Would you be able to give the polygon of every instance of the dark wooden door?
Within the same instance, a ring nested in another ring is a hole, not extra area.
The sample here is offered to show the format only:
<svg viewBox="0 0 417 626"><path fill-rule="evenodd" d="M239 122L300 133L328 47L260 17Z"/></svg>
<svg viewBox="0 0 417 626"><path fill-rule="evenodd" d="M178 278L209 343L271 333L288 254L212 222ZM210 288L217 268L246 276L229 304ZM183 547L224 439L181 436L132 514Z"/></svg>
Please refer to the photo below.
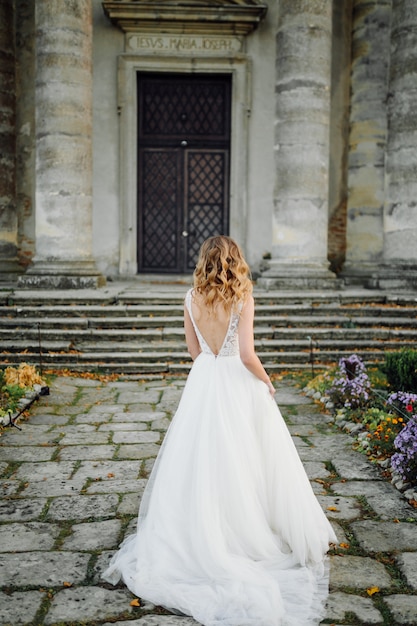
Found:
<svg viewBox="0 0 417 626"><path fill-rule="evenodd" d="M138 272L188 273L193 271L201 243L208 237L218 234L229 234L229 161L230 157L231 77L227 75L185 75L138 73Z"/></svg>

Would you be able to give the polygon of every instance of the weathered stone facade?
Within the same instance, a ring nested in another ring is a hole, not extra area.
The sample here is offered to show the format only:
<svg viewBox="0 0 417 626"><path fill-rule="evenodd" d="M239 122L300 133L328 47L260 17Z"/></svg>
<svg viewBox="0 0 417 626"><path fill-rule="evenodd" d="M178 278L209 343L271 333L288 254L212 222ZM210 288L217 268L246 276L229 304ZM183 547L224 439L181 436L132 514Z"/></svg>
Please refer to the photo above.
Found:
<svg viewBox="0 0 417 626"><path fill-rule="evenodd" d="M229 233L241 243L260 283L268 287L331 287L344 283L386 288L417 286L416 217L417 153L417 119L415 111L417 52L417 4L412 0L236 0L189 2L186 9L174 0L158 3L91 0L53 1L4 0L0 9L0 275L2 280L18 279L21 285L68 287L100 285L104 276L132 276L137 274L138 232L137 201L138 188L137 135L138 106L135 80L138 72L232 76Z"/></svg>

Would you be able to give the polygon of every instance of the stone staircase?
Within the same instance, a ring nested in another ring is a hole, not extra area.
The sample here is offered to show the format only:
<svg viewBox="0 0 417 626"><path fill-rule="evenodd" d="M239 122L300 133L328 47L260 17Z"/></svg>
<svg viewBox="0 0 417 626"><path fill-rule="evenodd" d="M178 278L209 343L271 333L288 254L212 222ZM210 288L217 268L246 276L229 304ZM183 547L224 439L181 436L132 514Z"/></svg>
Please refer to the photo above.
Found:
<svg viewBox="0 0 417 626"><path fill-rule="evenodd" d="M42 370L96 371L105 373L142 374L188 372L191 363L185 345L183 329L183 299L189 284L149 283L115 285L99 290L45 292L7 289L0 290L0 317L1 367L26 362L40 366ZM291 369L317 368L336 363L341 356L356 353L369 364L384 360L384 351L397 350L404 346L417 348L417 294L392 294L367 290L353 290L294 293L264 291L255 287L256 310L255 339L257 353L270 373Z"/></svg>

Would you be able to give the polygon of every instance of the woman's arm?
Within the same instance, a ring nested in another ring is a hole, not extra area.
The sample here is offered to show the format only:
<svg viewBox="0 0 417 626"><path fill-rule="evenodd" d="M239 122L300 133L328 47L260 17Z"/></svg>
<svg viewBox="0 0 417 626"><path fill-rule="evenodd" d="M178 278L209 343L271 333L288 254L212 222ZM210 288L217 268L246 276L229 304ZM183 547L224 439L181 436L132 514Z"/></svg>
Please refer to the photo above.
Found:
<svg viewBox="0 0 417 626"><path fill-rule="evenodd" d="M254 301L253 296L249 296L243 306L239 323L239 336L240 356L243 363L247 369L266 384L271 395L274 396L275 390L261 362L255 352L254 343L254 334L253 330L254 316Z"/></svg>
<svg viewBox="0 0 417 626"><path fill-rule="evenodd" d="M186 339L187 348L190 355L193 361L197 358L201 351L197 336L194 329L187 307L185 305L184 310L184 327Z"/></svg>

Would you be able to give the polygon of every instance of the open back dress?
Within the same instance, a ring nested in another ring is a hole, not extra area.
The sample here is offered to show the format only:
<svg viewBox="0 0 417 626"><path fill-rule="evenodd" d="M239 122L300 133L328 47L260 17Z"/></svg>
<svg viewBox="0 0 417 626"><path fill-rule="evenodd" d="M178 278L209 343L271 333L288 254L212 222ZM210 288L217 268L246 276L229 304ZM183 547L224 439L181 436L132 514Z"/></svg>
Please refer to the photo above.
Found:
<svg viewBox="0 0 417 626"><path fill-rule="evenodd" d="M190 289L185 301L202 351L193 363L178 408L165 437L141 502L136 533L128 537L114 556L102 578L114 584L121 578L134 594L177 613L189 615L205 626L308 626L318 624L322 618L328 590L328 570L326 553L330 542L336 542L335 534L316 498L280 411L267 386L244 366L239 355L239 310L232 312L227 332L221 349L217 355L213 353L195 323L191 307L193 294Z"/></svg>

